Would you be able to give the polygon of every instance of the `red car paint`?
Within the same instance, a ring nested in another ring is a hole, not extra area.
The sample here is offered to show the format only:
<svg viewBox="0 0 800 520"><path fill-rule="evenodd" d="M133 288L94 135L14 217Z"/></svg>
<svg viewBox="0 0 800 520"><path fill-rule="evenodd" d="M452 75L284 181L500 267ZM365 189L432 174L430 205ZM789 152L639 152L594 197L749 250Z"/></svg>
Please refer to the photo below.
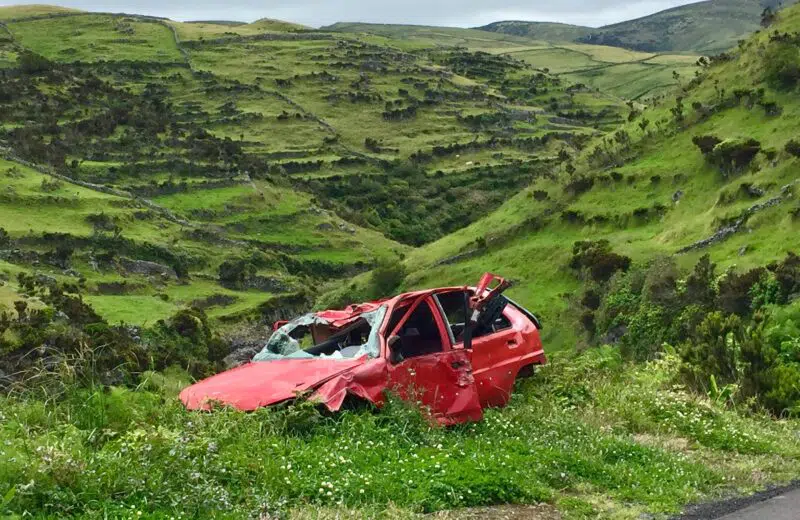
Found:
<svg viewBox="0 0 800 520"><path fill-rule="evenodd" d="M340 410L348 394L381 406L386 390L392 390L405 399L417 401L426 407L437 422L444 425L481 420L483 408L504 406L508 403L516 378L523 368L546 363L536 317L510 302L495 321L481 332L468 324L468 319L478 320L489 305L509 285L502 278L486 274L476 288L455 287L403 294L391 299L354 306L341 311L324 311L315 315L328 321L332 329L340 330L358 321L361 315L386 305L388 309L379 329L380 354L372 360L366 354L357 359L283 359L266 362L254 362L209 378L183 390L179 397L188 409L209 410L214 402L247 411L287 401L306 393L332 411ZM449 323L447 312L459 314L457 302L464 298L464 323ZM488 288L494 281L498 282L494 289ZM390 337L396 342L390 347Z"/></svg>

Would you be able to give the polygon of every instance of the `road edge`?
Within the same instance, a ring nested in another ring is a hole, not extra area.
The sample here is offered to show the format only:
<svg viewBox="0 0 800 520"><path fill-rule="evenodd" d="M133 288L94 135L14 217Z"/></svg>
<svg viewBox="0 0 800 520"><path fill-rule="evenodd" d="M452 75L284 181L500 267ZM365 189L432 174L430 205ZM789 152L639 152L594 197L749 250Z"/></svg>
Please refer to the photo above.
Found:
<svg viewBox="0 0 800 520"><path fill-rule="evenodd" d="M800 479L792 481L788 484L780 486L771 485L764 490L748 496L738 497L712 502L694 504L687 506L682 514L671 517L670 520L710 520L717 519L746 508L752 505L767 501L788 492L800 489Z"/></svg>

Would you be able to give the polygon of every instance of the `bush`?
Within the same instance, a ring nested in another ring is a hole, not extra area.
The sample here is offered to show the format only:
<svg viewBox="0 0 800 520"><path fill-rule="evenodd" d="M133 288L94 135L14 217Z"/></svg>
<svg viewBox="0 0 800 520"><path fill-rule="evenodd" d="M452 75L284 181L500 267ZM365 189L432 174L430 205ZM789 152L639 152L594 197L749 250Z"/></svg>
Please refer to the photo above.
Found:
<svg viewBox="0 0 800 520"><path fill-rule="evenodd" d="M635 314L626 317L627 329L620 342L620 349L623 356L627 359L638 361L645 361L654 359L668 338L669 328L669 320L664 308L650 303L646 303L641 305Z"/></svg>
<svg viewBox="0 0 800 520"><path fill-rule="evenodd" d="M785 147L785 151L791 155L795 157L800 157L800 141L793 139L786 143Z"/></svg>
<svg viewBox="0 0 800 520"><path fill-rule="evenodd" d="M168 320L159 320L153 328L143 332L142 341L148 348L150 369L161 370L174 365L182 367L195 377L203 377L209 375L218 368L217 363L228 354L229 350L211 330L205 312L200 309L186 309L180 311Z"/></svg>
<svg viewBox="0 0 800 520"><path fill-rule="evenodd" d="M716 145L710 153L706 156L709 162L719 168L722 173L726 175L741 172L749 166L761 150L761 144L752 138L726 139Z"/></svg>
<svg viewBox="0 0 800 520"><path fill-rule="evenodd" d="M21 71L27 74L35 74L50 71L53 67L53 63L42 56L33 52L24 49L18 56L18 66Z"/></svg>
<svg viewBox="0 0 800 520"><path fill-rule="evenodd" d="M9 234L8 233L4 228L0 227L0 249L9 247L11 243L11 239Z"/></svg>
<svg viewBox="0 0 800 520"><path fill-rule="evenodd" d="M684 292L684 300L689 305L695 305L705 308L709 308L714 305L717 296L716 277L715 270L716 266L710 260L710 255L703 255L695 266L693 272L687 277Z"/></svg>
<svg viewBox="0 0 800 520"><path fill-rule="evenodd" d="M739 316L746 316L750 314L753 308L752 303L752 290L755 285L760 282L762 278L767 272L764 268L757 268L742 274L730 272L719 282L719 308L727 313L735 314Z"/></svg>
<svg viewBox="0 0 800 520"><path fill-rule="evenodd" d="M590 278L596 282L605 282L609 280L613 274L619 271L625 271L631 266L631 258L617 254L611 251L610 243L606 240L600 240L598 241L580 241L575 243L573 247L572 258L569 265L573 269L583 272L588 273Z"/></svg>
<svg viewBox="0 0 800 520"><path fill-rule="evenodd" d="M780 293L778 303L783 304L787 303L793 295L800 293L800 256L790 251L781 263L770 265L769 269L774 273L775 279L780 287Z"/></svg>
<svg viewBox="0 0 800 520"><path fill-rule="evenodd" d="M758 326L746 335L741 347L741 356L744 367L742 384L745 395L755 397L768 409L776 414L800 415L800 342L800 306L796 305L787 309L773 309Z"/></svg>
<svg viewBox="0 0 800 520"><path fill-rule="evenodd" d="M692 141L700 150L703 155L706 156L712 152L716 146L722 142L722 140L715 136L711 135L706 135L704 136L697 136L693 137Z"/></svg>
<svg viewBox="0 0 800 520"><path fill-rule="evenodd" d="M795 88L800 82L800 49L796 45L789 42L780 42L776 41L770 43L764 55L763 62L765 65L765 78L773 87L786 90Z"/></svg>
<svg viewBox="0 0 800 520"><path fill-rule="evenodd" d="M714 311L706 317L691 337L680 349L680 354L683 361L680 372L683 377L692 388L703 392L707 391L711 375L715 378L718 384L723 385L734 383L738 381L737 364L737 349L742 330L741 320L736 316Z"/></svg>
<svg viewBox="0 0 800 520"><path fill-rule="evenodd" d="M372 273L370 279L370 297L375 299L392 296L405 279L407 273L404 265L398 260L393 262L382 262Z"/></svg>

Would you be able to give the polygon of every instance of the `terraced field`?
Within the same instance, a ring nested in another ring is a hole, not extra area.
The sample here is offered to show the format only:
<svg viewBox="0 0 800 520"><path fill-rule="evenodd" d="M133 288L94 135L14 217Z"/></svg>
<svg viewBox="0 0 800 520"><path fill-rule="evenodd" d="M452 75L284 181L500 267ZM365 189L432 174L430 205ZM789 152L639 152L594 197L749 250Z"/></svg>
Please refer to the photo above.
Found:
<svg viewBox="0 0 800 520"><path fill-rule="evenodd" d="M340 23L328 28L336 31L377 35L402 41L403 47L409 49L442 46L462 46L473 50L508 56L524 61L536 68L554 74L572 84L583 84L606 94L629 100L645 101L665 93L690 80L699 69L697 62L700 56L690 52L680 53L640 52L613 46L574 43L565 38L560 38L548 31L547 35L554 39L546 41L500 32L466 29L418 26Z"/></svg>
<svg viewBox="0 0 800 520"><path fill-rule="evenodd" d="M7 37L0 42L0 66L5 66L1 144L7 160L0 168L10 180L2 204L4 226L17 253L7 253L5 260L52 277L74 279L86 286L92 306L113 322L141 323L165 316L190 303L205 306L212 317L232 317L247 312L277 295L316 290L465 226L489 212L597 134L611 129L624 119L629 109L613 96L572 88L570 83L511 57L431 44L424 32L406 37L316 31L268 20L251 24L175 22L143 16L53 11L40 8L3 12ZM515 38L468 30L496 48ZM14 270L6 276L14 289Z"/></svg>

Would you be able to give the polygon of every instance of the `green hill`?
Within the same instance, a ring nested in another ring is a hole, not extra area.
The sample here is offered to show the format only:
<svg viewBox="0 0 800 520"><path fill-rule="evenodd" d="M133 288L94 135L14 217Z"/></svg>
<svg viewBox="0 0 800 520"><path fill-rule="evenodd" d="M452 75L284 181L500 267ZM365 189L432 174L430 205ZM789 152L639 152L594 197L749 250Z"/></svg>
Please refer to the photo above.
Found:
<svg viewBox="0 0 800 520"><path fill-rule="evenodd" d="M720 269L757 267L776 261L797 247L797 203L792 194L796 188L798 159L786 144L797 134L799 106L796 95L796 71L797 55L792 38L800 27L800 8L791 8L781 14L780 24L749 40L742 50L713 61L698 78L686 84L679 98L668 98L646 109L631 122L618 130L613 139L604 138L592 143L572 159L574 173L561 170L556 178L541 178L489 216L409 255L407 266L414 274L408 281L414 287L475 277L488 265L523 281L512 295L549 315L558 323L577 322L572 294L581 290L581 284L568 267L576 241L607 239L614 249L643 264L657 256L670 256L687 269L708 253ZM719 140L756 139L762 152L735 174L704 156L692 140L709 134ZM735 233L723 234L725 239L678 255L682 250L727 228L740 218L744 219ZM569 325L551 328L552 340L567 347L578 341ZM779 57L786 51L788 62Z"/></svg>
<svg viewBox="0 0 800 520"><path fill-rule="evenodd" d="M696 62L699 56L691 54L670 54L632 51L612 46L571 43L559 33L560 29L572 27L558 24L547 24L553 31L531 34L507 34L503 31L493 32L457 28L403 25L354 23L337 23L325 29L346 33L363 33L383 36L394 40L393 45L400 45L409 50L432 48L439 46L460 46L475 50L513 57L526 62L539 69L558 75L570 83L582 85L620 98L636 100L657 96L679 84L673 73L677 72L679 77L691 78L697 69Z"/></svg>
<svg viewBox="0 0 800 520"><path fill-rule="evenodd" d="M670 518L694 503L728 498L796 480L800 463L800 258L797 254L800 222L800 5L782 11L772 25L743 44L672 77L674 92L657 88L670 66L698 61L694 56L648 54L614 47L540 41L486 32L428 28L285 31L214 22L194 24L134 15L66 13L9 17L0 27L0 516L12 518L138 518L447 519L537 517L569 520ZM315 306L344 305L413 288L474 283L487 269L517 280L509 295L541 316L549 364L519 383L506 409L487 409L482 423L436 428L419 408L390 398L383 410L354 406L334 416L303 400L247 414L220 408L208 413L187 412L176 398L181 388L261 349L274 324ZM659 92L647 104L623 101L586 84L624 92Z"/></svg>
<svg viewBox="0 0 800 520"><path fill-rule="evenodd" d="M352 275L465 226L490 212L557 162L561 148L575 146L617 126L629 111L620 101L603 93L572 90L570 84L512 57L430 46L405 39L346 33L277 31L273 22L242 25L176 22L134 15L62 12L54 16L15 18L7 23L0 58L4 68L1 136L10 195L0 200L5 230L24 255L3 258L10 279L21 269L34 269L60 280L82 279L92 305L111 322L145 323L199 301L216 318L250 312L279 295L318 291L321 286ZM69 184L100 192L113 200L93 208L90 191L67 196ZM55 263L47 256L58 249L67 256Z"/></svg>
<svg viewBox="0 0 800 520"><path fill-rule="evenodd" d="M477 28L479 30L512 35L550 42L574 42L591 34L594 30L593 28L566 24L546 22L508 21L499 21Z"/></svg>
<svg viewBox="0 0 800 520"><path fill-rule="evenodd" d="M777 7L779 2L771 0L710 0L688 4L641 18L595 29L576 26L564 26L557 24L518 21L498 22L479 28L483 30L525 36L552 41L565 41L622 47L647 52L666 52L685 51L703 54L713 54L727 50L735 46L739 40L744 38L759 28L762 13L765 7Z"/></svg>

